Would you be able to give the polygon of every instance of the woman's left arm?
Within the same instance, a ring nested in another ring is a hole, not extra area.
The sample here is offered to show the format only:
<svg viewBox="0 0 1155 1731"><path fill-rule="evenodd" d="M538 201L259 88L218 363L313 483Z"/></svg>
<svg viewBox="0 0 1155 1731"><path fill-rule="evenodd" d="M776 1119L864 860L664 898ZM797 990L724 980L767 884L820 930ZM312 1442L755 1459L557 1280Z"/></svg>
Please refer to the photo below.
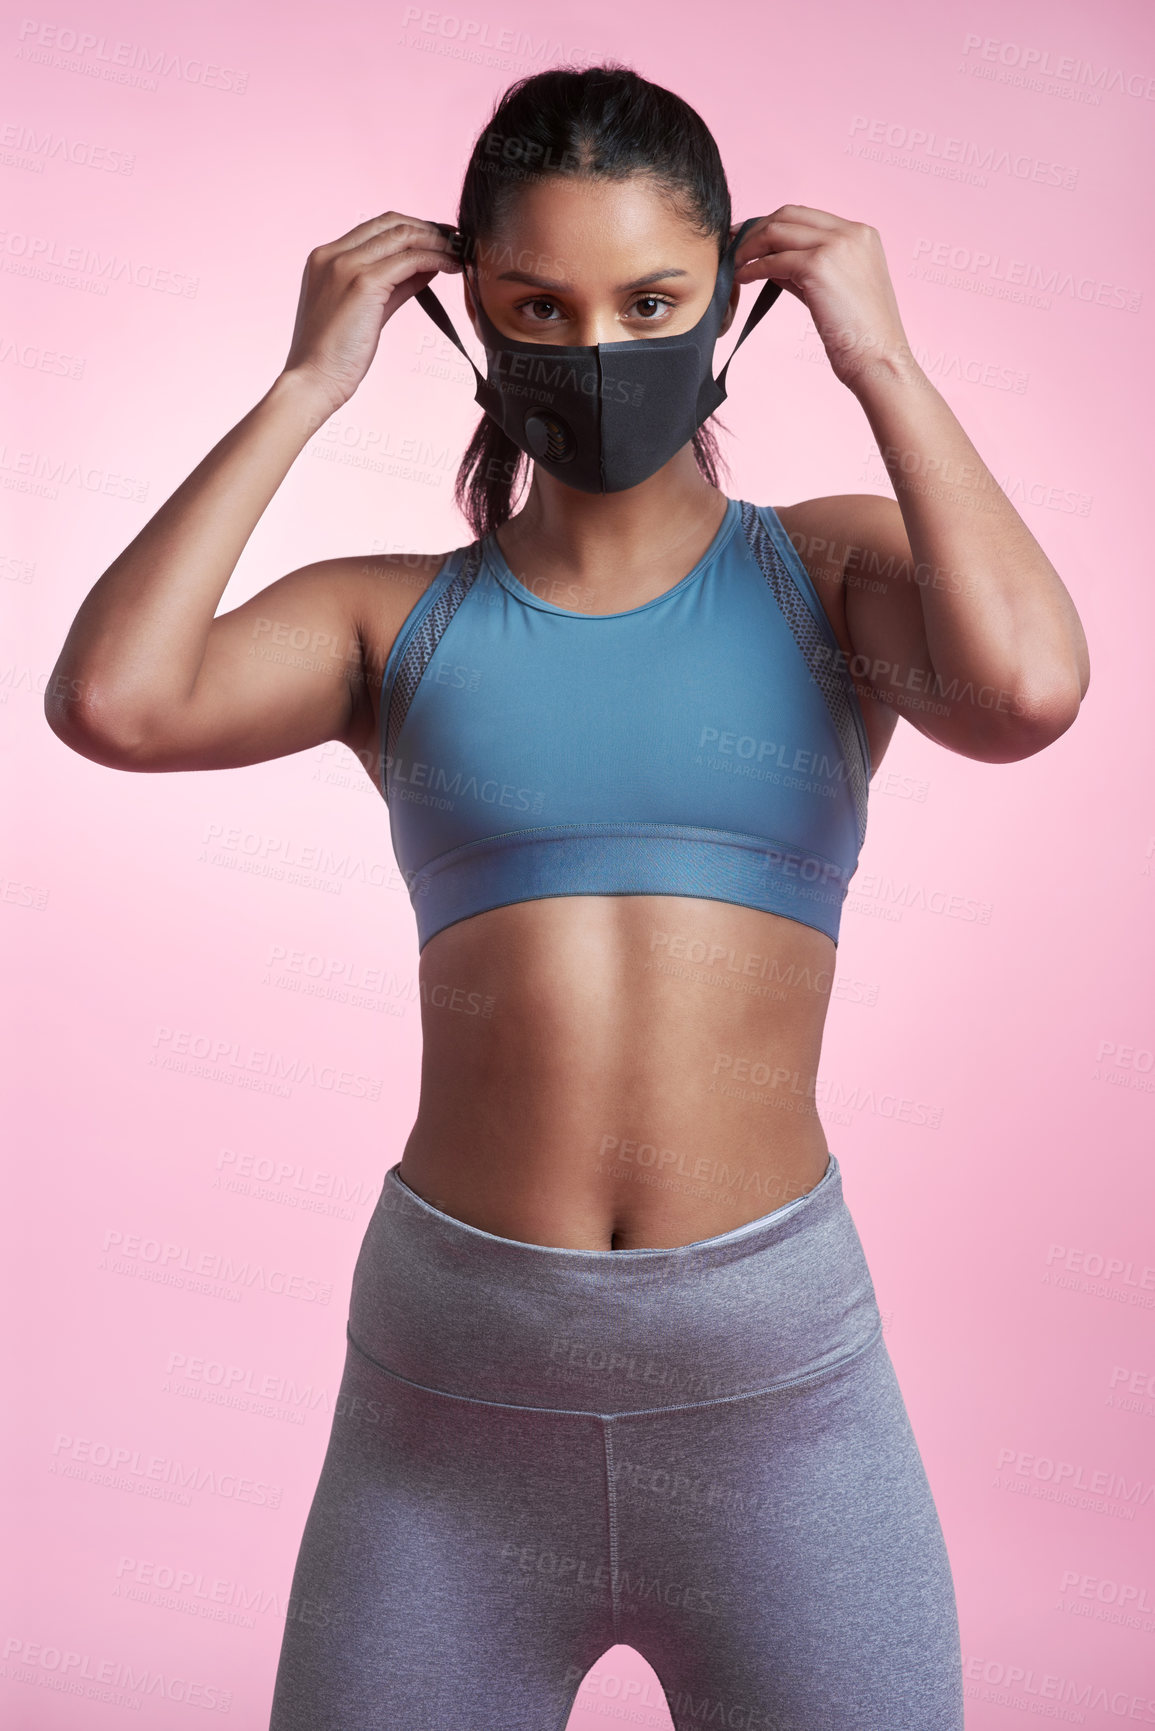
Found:
<svg viewBox="0 0 1155 1731"><path fill-rule="evenodd" d="M1002 762L1039 751L1068 729L1077 715L1090 678L1088 645L1072 598L1041 548L910 351L877 229L808 207L787 205L754 226L743 240L734 280L749 283L769 276L806 303L836 374L862 404L898 502L858 494L839 499L848 555L859 559L859 581L847 570L846 625L872 694L893 704L924 732L963 754ZM902 701L911 676L920 688L917 701ZM871 565L883 575L871 581Z"/></svg>

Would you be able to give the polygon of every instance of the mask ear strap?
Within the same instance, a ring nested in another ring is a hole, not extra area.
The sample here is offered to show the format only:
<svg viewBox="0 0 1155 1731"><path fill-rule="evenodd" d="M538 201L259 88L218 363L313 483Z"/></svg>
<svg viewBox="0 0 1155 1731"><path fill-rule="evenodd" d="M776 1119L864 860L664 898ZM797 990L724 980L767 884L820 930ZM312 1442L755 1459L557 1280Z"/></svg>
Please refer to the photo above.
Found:
<svg viewBox="0 0 1155 1731"><path fill-rule="evenodd" d="M737 340L715 382L720 387L724 387L726 373L737 349L774 303L782 291L782 285L766 279ZM745 220L731 244L731 250L735 251L750 226L759 219L753 218Z"/></svg>
<svg viewBox="0 0 1155 1731"><path fill-rule="evenodd" d="M413 296L446 337L455 344L473 369L479 385L487 382L468 353L457 334L446 311L429 285Z"/></svg>

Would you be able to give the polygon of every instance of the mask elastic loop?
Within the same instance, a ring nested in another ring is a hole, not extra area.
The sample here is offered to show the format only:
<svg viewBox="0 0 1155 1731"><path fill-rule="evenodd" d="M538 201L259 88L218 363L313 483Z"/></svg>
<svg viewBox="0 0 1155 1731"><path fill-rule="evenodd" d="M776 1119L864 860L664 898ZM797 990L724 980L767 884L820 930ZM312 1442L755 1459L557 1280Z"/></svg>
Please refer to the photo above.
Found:
<svg viewBox="0 0 1155 1731"><path fill-rule="evenodd" d="M479 385L484 385L486 381L459 338L446 311L429 285L413 296L423 308L446 337L455 344L473 369Z"/></svg>
<svg viewBox="0 0 1155 1731"><path fill-rule="evenodd" d="M782 285L766 279L740 334L715 381L718 386L724 390L726 373L737 349L774 303L782 291ZM735 252L747 229L759 219L752 218L745 221L731 243L731 250Z"/></svg>

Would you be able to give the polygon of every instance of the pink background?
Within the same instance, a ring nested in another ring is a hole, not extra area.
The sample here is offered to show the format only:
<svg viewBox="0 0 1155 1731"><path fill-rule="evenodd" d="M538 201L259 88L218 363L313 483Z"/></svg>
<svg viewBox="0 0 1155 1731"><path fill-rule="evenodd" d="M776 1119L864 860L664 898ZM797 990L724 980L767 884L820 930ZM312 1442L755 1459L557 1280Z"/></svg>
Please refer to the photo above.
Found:
<svg viewBox="0 0 1155 1731"><path fill-rule="evenodd" d="M132 776L69 753L45 725L41 695L75 610L93 582L215 442L262 396L285 360L305 253L387 207L450 221L470 142L506 83L551 62L619 58L692 102L718 137L739 218L798 201L879 227L914 349L1073 593L1091 645L1092 686L1076 726L1040 756L997 767L950 754L901 724L873 787L869 836L845 917L820 1086L824 1120L875 1277L889 1342L946 1531L960 1603L970 1731L1014 1725L1058 1702L1067 1722L1155 1724L1155 1236L1152 1229L1151 897L1155 894L1150 731L1150 208L1155 29L1140 3L637 7L503 3L455 13L355 4L212 4L6 13L0 371L8 402L0 547L7 826L2 872L9 1145L7 1341L13 1360L3 1476L21 1555L5 1590L0 1718L14 1728L117 1724L131 1707L86 1690L104 1660L163 1678L130 1724L184 1727L209 1703L245 1727L265 1724L292 1568L329 1430L353 1261L385 1169L399 1158L417 1106L416 932L380 800L351 754L336 745L233 772ZM231 608L289 569L329 554L456 547L470 537L452 502L452 477L477 415L467 371L416 306L399 310L363 388L305 449L247 546L221 606ZM726 409L732 495L780 505L818 494L889 490L863 411L830 372L803 306L787 295L735 364ZM632 1649L616 1647L588 1675L570 1723L670 1724L653 1672ZM158 1278L157 1245L176 1271L209 1254L262 1269L290 1292ZM1016 263L1085 287L1015 298ZM291 1078L270 1088L252 1064L271 1051ZM176 1494L168 1478L192 1469L205 1488ZM219 1049L211 1076L189 1054Z"/></svg>

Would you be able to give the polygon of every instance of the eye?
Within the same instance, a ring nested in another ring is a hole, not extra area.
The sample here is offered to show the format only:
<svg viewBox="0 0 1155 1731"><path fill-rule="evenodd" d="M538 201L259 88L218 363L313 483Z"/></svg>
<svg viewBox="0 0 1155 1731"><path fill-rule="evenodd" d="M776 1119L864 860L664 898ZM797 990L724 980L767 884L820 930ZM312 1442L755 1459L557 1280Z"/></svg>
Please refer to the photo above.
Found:
<svg viewBox="0 0 1155 1731"><path fill-rule="evenodd" d="M536 309L541 307L556 308L557 304L547 297L539 296L529 301L518 304L516 311L528 313L530 308ZM538 323L557 322L553 319L531 316L529 321Z"/></svg>
<svg viewBox="0 0 1155 1731"><path fill-rule="evenodd" d="M641 320L648 323L662 322L660 315L663 308L672 308L675 303L670 299L652 294L645 294L637 298L632 304L636 307L645 307L655 309L652 313L646 313Z"/></svg>

